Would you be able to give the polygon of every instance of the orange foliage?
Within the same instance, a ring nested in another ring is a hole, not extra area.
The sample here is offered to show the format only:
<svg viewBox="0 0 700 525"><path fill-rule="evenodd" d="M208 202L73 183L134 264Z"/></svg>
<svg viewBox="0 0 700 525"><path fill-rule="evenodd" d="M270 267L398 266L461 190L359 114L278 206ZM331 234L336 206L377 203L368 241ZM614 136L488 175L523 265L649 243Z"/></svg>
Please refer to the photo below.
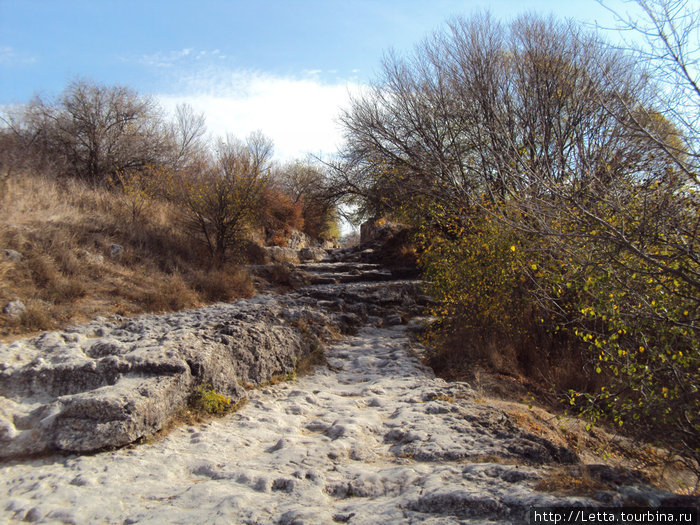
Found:
<svg viewBox="0 0 700 525"><path fill-rule="evenodd" d="M274 245L284 245L291 234L292 230L302 230L304 225L303 206L301 202L293 202L290 197L278 189L270 186L263 194L260 207L261 221L268 238Z"/></svg>

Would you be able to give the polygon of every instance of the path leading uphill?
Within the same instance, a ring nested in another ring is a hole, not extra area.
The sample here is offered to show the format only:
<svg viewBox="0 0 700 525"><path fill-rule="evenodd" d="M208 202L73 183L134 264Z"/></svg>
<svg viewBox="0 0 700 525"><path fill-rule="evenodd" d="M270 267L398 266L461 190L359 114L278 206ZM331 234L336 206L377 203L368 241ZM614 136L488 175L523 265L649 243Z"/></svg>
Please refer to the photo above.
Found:
<svg viewBox="0 0 700 525"><path fill-rule="evenodd" d="M303 318L313 322L313 313L356 327L357 331L326 348L328 365L294 381L246 392L250 402L238 412L210 423L178 428L158 442L87 455L51 455L38 459L0 463L0 521L23 521L47 523L211 523L232 524L525 523L530 506L624 503L624 495L643 490L633 486L599 494L597 500L560 497L536 490L537 482L555 466L579 461L573 452L519 428L506 413L483 402L466 384L438 380L416 357L420 348L410 336L414 324L408 318L417 312L416 282L393 280L390 272L358 262L359 252L340 253L343 260L304 266L305 278L312 284L286 296L257 299L255 304L272 302L291 319L308 309Z"/></svg>

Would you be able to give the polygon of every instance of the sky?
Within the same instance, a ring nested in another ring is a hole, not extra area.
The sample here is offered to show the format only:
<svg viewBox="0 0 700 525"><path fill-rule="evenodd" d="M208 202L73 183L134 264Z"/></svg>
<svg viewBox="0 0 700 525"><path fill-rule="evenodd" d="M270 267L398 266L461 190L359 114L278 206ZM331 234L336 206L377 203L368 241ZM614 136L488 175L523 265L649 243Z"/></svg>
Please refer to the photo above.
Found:
<svg viewBox="0 0 700 525"><path fill-rule="evenodd" d="M0 0L0 107L27 103L35 93L47 101L56 98L70 81L80 78L108 85L127 85L143 95L151 95L170 113L180 103L189 103L196 111L205 114L211 136L231 134L242 138L258 129L274 140L277 159L284 161L311 155L331 155L341 145L343 133L336 120L352 94L378 77L382 56L391 49L404 54L453 16L466 16L488 8L495 17L507 20L525 11L577 20L587 24L614 25L612 15L595 0L186 0ZM605 4L621 12L628 8L623 0L609 0Z"/></svg>

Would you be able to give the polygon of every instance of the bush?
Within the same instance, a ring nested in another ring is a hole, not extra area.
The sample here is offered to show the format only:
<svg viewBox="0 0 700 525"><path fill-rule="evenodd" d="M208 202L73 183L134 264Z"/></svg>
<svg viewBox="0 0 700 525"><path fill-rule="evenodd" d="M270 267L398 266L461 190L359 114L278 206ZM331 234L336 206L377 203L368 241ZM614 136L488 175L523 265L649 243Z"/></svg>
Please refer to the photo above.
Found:
<svg viewBox="0 0 700 525"><path fill-rule="evenodd" d="M644 36L658 39L646 57L656 58L652 75L637 58L570 24L525 15L505 25L486 15L454 20L408 57L389 56L381 80L354 101L344 116L347 144L336 174L349 191L362 198L360 210L377 216L393 214L419 229L422 265L440 306L435 310L445 342L468 332L479 345L493 342L494 336L515 350L519 367L548 379L556 366L570 376L577 366L585 382L567 395L572 406L685 456L700 472L700 367L698 213L700 198L697 128L682 117L689 108L697 109L698 92L682 62L695 60L698 47L684 35L696 34L697 22L682 6L664 12L665 3L638 2L652 19ZM675 45L689 53L669 62L666 52ZM668 30L676 24L688 30L680 33Z"/></svg>
<svg viewBox="0 0 700 525"><path fill-rule="evenodd" d="M441 229L421 228L416 238L419 245L419 263L429 284L428 291L439 302L428 312L439 320L432 326L429 336L430 342L442 350L434 357L433 362L463 366L465 360L483 361L502 370L521 371L529 374L551 363L551 346L538 339L543 312L532 301L519 255L526 238L500 223L492 215L476 209L468 218L456 217L452 220L443 219Z"/></svg>
<svg viewBox="0 0 700 525"><path fill-rule="evenodd" d="M80 177L95 183L101 183L117 173L128 170L139 169L164 157L168 149L168 136L158 116L158 108L153 101L124 86L107 86L84 80L78 80L70 83L56 103L47 103L36 97L26 109L21 121L23 135L36 156L43 155L49 157L63 174Z"/></svg>
<svg viewBox="0 0 700 525"><path fill-rule="evenodd" d="M24 329L30 331L42 331L56 328L56 323L53 316L50 305L42 301L31 301L27 304L25 312L20 317L19 322Z"/></svg>
<svg viewBox="0 0 700 525"><path fill-rule="evenodd" d="M266 239L267 243L277 246L285 246L293 230L301 231L304 225L303 210L301 203L292 201L290 197L274 187L269 187L263 193L260 205L260 210L261 222L266 234Z"/></svg>
<svg viewBox="0 0 700 525"><path fill-rule="evenodd" d="M239 267L227 266L227 267L194 272L190 279L195 290L201 294L206 302L227 301L243 297L251 297L255 292L255 288L253 283L251 274L246 270Z"/></svg>
<svg viewBox="0 0 700 525"><path fill-rule="evenodd" d="M217 392L208 385L204 386L199 386L194 394L190 397L190 406L196 411L211 415L223 415L233 410L236 405L232 403L231 399Z"/></svg>
<svg viewBox="0 0 700 525"><path fill-rule="evenodd" d="M271 150L257 151L259 137L254 134L245 143L231 137L219 143L214 158L207 159L175 177L170 190L171 198L181 205L185 230L194 239L206 246L215 264L222 265L230 258L240 256L250 229L256 222L261 206L261 200L267 186Z"/></svg>
<svg viewBox="0 0 700 525"><path fill-rule="evenodd" d="M147 311L156 312L176 311L198 304L197 296L187 284L181 275L175 274L154 282L151 289L142 292L133 298L140 300Z"/></svg>
<svg viewBox="0 0 700 525"><path fill-rule="evenodd" d="M301 211L301 220L299 224L303 227L303 231L313 239L334 240L340 238L340 230L338 224L338 215L336 205L338 197L336 188L331 187L329 181L319 165L296 161L284 166L274 174L275 181L281 191L291 202L295 208Z"/></svg>

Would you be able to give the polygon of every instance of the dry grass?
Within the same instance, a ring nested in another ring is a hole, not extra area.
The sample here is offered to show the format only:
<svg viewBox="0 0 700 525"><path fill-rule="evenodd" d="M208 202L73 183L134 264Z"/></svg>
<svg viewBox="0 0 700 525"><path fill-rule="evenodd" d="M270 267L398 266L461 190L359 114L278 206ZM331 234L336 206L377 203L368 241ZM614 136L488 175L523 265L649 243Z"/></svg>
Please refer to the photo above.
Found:
<svg viewBox="0 0 700 525"><path fill-rule="evenodd" d="M562 413L554 407L539 406L533 394L524 394L524 390L515 388L508 397L513 398L519 393L522 397L521 401L506 400L500 395L495 395L488 384L496 378L486 379L484 371L480 375L481 402L507 413L512 422L524 430L560 446L566 447L576 453L581 460L580 464L555 466L537 485L538 490L563 494L590 495L598 491L613 488L621 484L650 483L660 488L679 494L690 494L697 491L697 480L694 474L681 464L664 455L662 451L616 434L614 430L595 425L591 426L585 421ZM650 461L650 456L654 457L656 462Z"/></svg>
<svg viewBox="0 0 700 525"><path fill-rule="evenodd" d="M325 366L327 363L326 356L322 346L318 345L311 348L309 353L302 357L298 362L296 368L297 374L300 376L304 376L311 373L319 366Z"/></svg>
<svg viewBox="0 0 700 525"><path fill-rule="evenodd" d="M252 282L252 277L246 269L233 266L227 266L227 267L205 271L201 270L194 272L191 276L190 281L196 290L202 295L205 300L210 302L221 301L226 301L241 297L251 297L256 292Z"/></svg>
<svg viewBox="0 0 700 525"><path fill-rule="evenodd" d="M535 489L539 491L566 495L579 496L594 496L597 492L613 487L592 476L588 469L582 468L561 467L552 470L536 484Z"/></svg>
<svg viewBox="0 0 700 525"><path fill-rule="evenodd" d="M28 309L17 319L0 313L0 341L44 330L58 328L90 319L98 315L127 315L178 310L215 302L251 296L255 293L252 279L248 272L234 265L211 270L209 256L205 249L181 232L178 212L172 204L159 200L150 201L137 218L127 209L117 190L101 187L95 188L79 181L67 179L57 180L44 175L15 174L0 181L0 308L10 301L21 300ZM23 260L15 261L4 257L4 249L12 249L22 254ZM114 244L122 245L125 249L120 257L112 258L110 248Z"/></svg>
<svg viewBox="0 0 700 525"><path fill-rule="evenodd" d="M698 480L692 471L677 458L646 443L620 435L617 429L595 425L567 414L562 396L558 395L562 385L575 385L578 389L597 388L596 384L582 384L584 377L581 361L576 359L558 359L547 367L533 366L528 374L521 366L514 348L493 334L489 337L466 337L463 333L447 341L441 351L421 356L424 362L432 366L438 376L448 380L466 381L475 389L476 397L472 400L503 410L519 428L574 451L579 457L583 465L553 469L538 485L539 490L569 494L588 494L613 486L615 476L634 475L645 478L657 487L680 494L698 494Z"/></svg>

